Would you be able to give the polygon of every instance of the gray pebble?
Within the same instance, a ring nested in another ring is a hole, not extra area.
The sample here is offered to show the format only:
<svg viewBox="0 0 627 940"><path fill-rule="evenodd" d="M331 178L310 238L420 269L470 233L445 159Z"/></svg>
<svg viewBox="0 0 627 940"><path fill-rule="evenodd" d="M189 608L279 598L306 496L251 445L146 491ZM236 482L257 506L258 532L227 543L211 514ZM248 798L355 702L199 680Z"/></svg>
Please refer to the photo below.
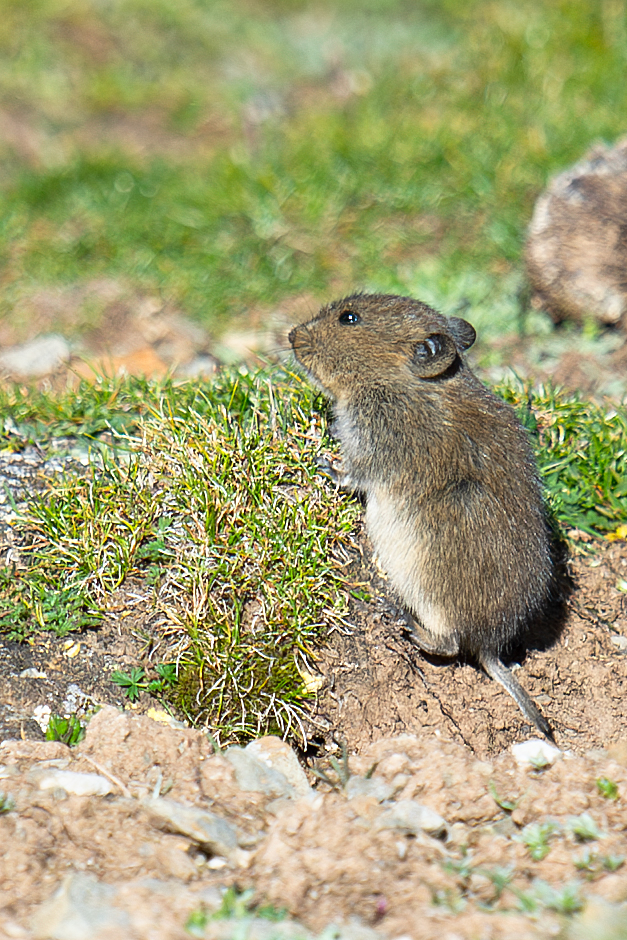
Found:
<svg viewBox="0 0 627 940"><path fill-rule="evenodd" d="M350 800L360 796L374 797L379 802L383 802L391 798L396 789L381 777L374 776L369 779L355 775L350 777L346 785L345 790L346 796Z"/></svg>
<svg viewBox="0 0 627 940"><path fill-rule="evenodd" d="M60 769L47 769L39 772L36 767L29 775L35 779L40 790L53 790L60 789L68 793L80 796L103 796L113 792L115 788L109 780L100 774L78 772Z"/></svg>
<svg viewBox="0 0 627 940"><path fill-rule="evenodd" d="M130 925L128 914L115 906L114 902L117 891L115 887L100 883L92 874L76 873L67 877L55 894L38 908L32 920L33 937L37 940L97 940L102 936L111 937L113 930L121 931L120 936L124 936L124 932Z"/></svg>
<svg viewBox="0 0 627 940"><path fill-rule="evenodd" d="M400 800L383 813L378 819L376 823L377 828L386 828L402 830L408 834L416 835L423 831L436 838L445 838L448 833L448 826L444 819L435 811L413 800Z"/></svg>
<svg viewBox="0 0 627 940"><path fill-rule="evenodd" d="M46 673L40 670L35 667L30 667L23 670L19 673L19 678L40 678L44 679L47 678Z"/></svg>
<svg viewBox="0 0 627 940"><path fill-rule="evenodd" d="M283 740L276 736L266 736L252 741L245 748L246 754L251 754L265 765L277 771L283 775L294 790L297 796L313 798L314 794L310 786L306 775L294 750Z"/></svg>
<svg viewBox="0 0 627 940"><path fill-rule="evenodd" d="M295 792L283 773L259 760L252 752L237 746L229 747L224 755L234 768L238 785L243 790L249 792L259 792L276 797L286 797L293 796Z"/></svg>
<svg viewBox="0 0 627 940"><path fill-rule="evenodd" d="M52 334L47 336L42 336L24 344L6 349L0 353L0 370L16 375L27 376L38 376L47 374L55 371L70 358L71 352L69 344L62 336Z"/></svg>
<svg viewBox="0 0 627 940"><path fill-rule="evenodd" d="M235 936L239 940L314 940L313 935L305 928L296 921L289 919L277 922L272 922L262 918L252 917L244 917L235 919L210 921L205 927L202 934L203 940L234 940ZM332 934L324 940L331 940L336 936Z"/></svg>
<svg viewBox="0 0 627 940"><path fill-rule="evenodd" d="M221 817L211 812L182 804L166 798L149 798L142 801L142 805L150 814L168 829L184 835L214 855L227 857L238 862L238 838L236 828Z"/></svg>

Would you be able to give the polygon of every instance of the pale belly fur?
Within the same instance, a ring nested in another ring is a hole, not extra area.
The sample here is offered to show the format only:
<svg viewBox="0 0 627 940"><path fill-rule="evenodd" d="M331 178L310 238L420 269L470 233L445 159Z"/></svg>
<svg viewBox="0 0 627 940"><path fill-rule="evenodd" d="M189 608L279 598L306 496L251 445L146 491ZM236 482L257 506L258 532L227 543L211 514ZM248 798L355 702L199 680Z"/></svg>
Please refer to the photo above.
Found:
<svg viewBox="0 0 627 940"><path fill-rule="evenodd" d="M447 636L455 630L454 626L448 622L444 611L433 604L425 597L421 586L423 549L416 528L409 523L398 510L396 503L387 495L372 489L367 495L366 523L379 563L404 604L434 637Z"/></svg>

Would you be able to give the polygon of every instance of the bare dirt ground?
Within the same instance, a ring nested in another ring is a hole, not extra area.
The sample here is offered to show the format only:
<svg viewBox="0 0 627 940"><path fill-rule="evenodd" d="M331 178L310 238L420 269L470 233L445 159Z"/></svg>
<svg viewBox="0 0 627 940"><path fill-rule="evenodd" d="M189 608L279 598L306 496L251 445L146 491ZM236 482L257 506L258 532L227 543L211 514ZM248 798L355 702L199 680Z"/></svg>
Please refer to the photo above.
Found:
<svg viewBox="0 0 627 940"><path fill-rule="evenodd" d="M529 653L517 674L551 720L563 758L544 770L516 766L510 746L534 736L508 695L470 664L428 662L411 644L365 546L353 569L354 586L372 598L354 602L343 632L333 632L316 661L324 682L311 716L308 759L299 751L315 790L296 793L256 781L242 785L225 754L215 754L205 733L167 725L167 718L145 694L133 709L110 679L112 669L147 663L161 626L139 584L116 595L102 627L65 640L43 635L30 644L0 645L1 718L0 787L16 806L0 817L0 936L55 938L177 938L192 935L212 937L315 937L334 923L345 940L384 937L432 938L589 937L586 917L627 924L627 873L620 859L627 854L627 742L625 706L627 615L619 585L627 567L627 544L617 541L571 561L576 584L563 636L550 651ZM156 816L148 802L156 786L167 802L212 812L236 827L240 854L203 839L195 829ZM45 740L35 715L89 711L95 704L110 703L88 723L86 740L76 748ZM275 923L249 914L238 918L222 899L227 888L255 889L251 904L287 910L287 919ZM529 824L555 826L546 857L535 861L523 840ZM74 781L46 778L57 770L99 775L110 792L84 794ZM339 781L324 757L338 753L338 741L349 745L351 778ZM415 822L417 805L441 815L443 829L431 834ZM572 834L573 820L587 813L597 826L588 842ZM618 787L618 799L604 798L595 782L605 777ZM316 763L338 784L334 790L310 774ZM571 894L576 912L565 914Z"/></svg>
<svg viewBox="0 0 627 940"><path fill-rule="evenodd" d="M498 940L558 937L574 940L625 940L627 932L627 782L627 542L594 542L569 562L575 583L563 632L551 649L529 652L516 673L552 723L561 757L542 769L516 764L511 747L534 736L508 695L471 664L429 661L412 646L363 535L349 575L363 600L353 599L345 627L330 634L315 663L323 681L308 724L309 749L296 746L309 781L294 766L294 752L273 738L254 750L216 752L204 732L177 726L144 694L134 708L110 679L111 671L147 663L164 636L148 588L128 584L114 597L102 627L62 639L44 633L25 645L0 640L0 786L7 799L0 815L0 937L165 940L188 936L255 938L340 937L350 940L384 937L408 940ZM96 705L106 705L88 722L86 739L76 748L42 740L47 713L88 713ZM334 789L311 774L313 763L325 768ZM340 744L350 753L350 777L341 767ZM329 754L340 760L340 776L328 765Z"/></svg>

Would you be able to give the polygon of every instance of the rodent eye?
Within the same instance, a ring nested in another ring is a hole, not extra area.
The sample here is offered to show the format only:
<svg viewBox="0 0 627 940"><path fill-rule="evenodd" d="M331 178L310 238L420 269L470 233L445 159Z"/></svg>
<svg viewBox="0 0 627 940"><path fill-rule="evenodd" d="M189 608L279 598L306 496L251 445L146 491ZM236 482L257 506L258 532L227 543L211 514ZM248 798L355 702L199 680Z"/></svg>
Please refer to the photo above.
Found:
<svg viewBox="0 0 627 940"><path fill-rule="evenodd" d="M361 318L359 314L350 309L346 309L339 315L338 320L339 323L344 324L353 325L360 322Z"/></svg>
<svg viewBox="0 0 627 940"><path fill-rule="evenodd" d="M428 337L421 343L417 344L414 354L414 358L418 360L424 360L433 358L439 354L442 348L442 344L438 336L431 336L433 337Z"/></svg>

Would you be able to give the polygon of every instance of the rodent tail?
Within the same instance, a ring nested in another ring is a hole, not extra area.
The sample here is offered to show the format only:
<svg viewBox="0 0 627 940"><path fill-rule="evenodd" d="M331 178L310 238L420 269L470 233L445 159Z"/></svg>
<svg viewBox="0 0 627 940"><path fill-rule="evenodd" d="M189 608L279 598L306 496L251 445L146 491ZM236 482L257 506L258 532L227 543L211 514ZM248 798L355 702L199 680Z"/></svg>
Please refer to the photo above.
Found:
<svg viewBox="0 0 627 940"><path fill-rule="evenodd" d="M484 655L481 659L481 664L489 676L503 687L512 697L527 720L531 723L551 742L555 743L553 732L548 722L536 706L527 692L520 684L511 672L496 656Z"/></svg>

